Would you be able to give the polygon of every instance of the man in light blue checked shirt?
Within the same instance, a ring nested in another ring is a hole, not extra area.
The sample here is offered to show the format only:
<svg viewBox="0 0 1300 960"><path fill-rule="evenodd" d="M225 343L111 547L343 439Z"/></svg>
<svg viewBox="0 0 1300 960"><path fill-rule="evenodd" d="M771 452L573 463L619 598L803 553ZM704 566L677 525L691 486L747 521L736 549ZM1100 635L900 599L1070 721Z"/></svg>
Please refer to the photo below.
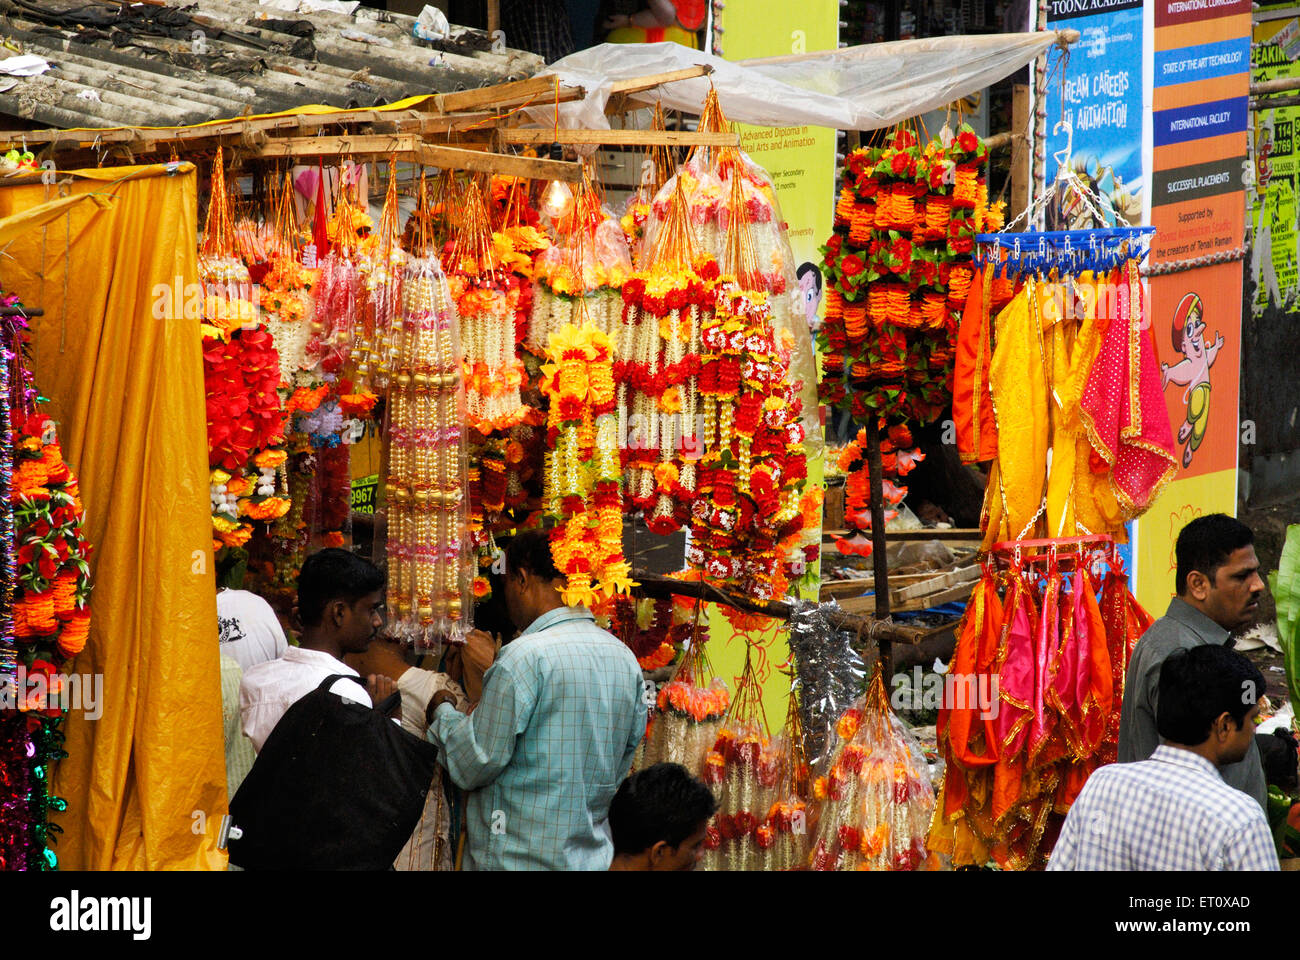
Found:
<svg viewBox="0 0 1300 960"><path fill-rule="evenodd" d="M1163 741L1148 760L1103 766L1091 775L1070 810L1049 861L1047 870L1279 870L1279 861L1265 815L1253 798L1224 782L1218 768L1239 761L1254 744L1254 730L1265 679L1245 656L1220 645L1205 645L1174 653L1163 662L1158 686L1157 729Z"/></svg>
<svg viewBox="0 0 1300 960"><path fill-rule="evenodd" d="M430 701L427 738L439 747L450 778L469 793L467 817L468 844L464 868L476 870L606 870L614 853L607 820L611 800L626 775L647 723L647 692L639 666L629 647L596 625L588 609L564 606L560 591L564 581L554 565L547 536L542 531L524 531L507 545L505 599L512 622L529 626L505 647L484 677L482 701L471 715L459 714L441 692Z"/></svg>

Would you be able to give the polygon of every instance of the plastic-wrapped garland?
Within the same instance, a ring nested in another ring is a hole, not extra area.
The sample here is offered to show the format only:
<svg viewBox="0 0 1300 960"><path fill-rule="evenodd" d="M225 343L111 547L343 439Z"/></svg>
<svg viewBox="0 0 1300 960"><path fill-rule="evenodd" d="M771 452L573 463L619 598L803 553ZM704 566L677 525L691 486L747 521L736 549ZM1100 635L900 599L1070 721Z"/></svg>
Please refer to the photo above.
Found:
<svg viewBox="0 0 1300 960"><path fill-rule="evenodd" d="M699 620L703 604L697 602L690 646L671 678L660 690L656 702L657 711L648 733L642 768L661 762L679 763L696 776L702 775L706 755L715 742L731 701L730 691L722 679L714 676L704 649L706 637Z"/></svg>
<svg viewBox="0 0 1300 960"><path fill-rule="evenodd" d="M429 647L440 637L463 635L469 624L471 565L469 549L463 378L458 357L458 319L441 266L435 258L417 258L407 262L403 281L401 317L393 323L394 367L390 396L389 472L385 487L389 505L388 545L390 590L394 605L394 629L401 637Z"/></svg>
<svg viewBox="0 0 1300 960"><path fill-rule="evenodd" d="M363 288L356 261L356 252L359 242L356 227L360 213L353 204L344 186L335 211L338 233L331 248L322 265L315 298L313 315L304 363L327 374L338 374L349 358L363 300Z"/></svg>
<svg viewBox="0 0 1300 960"><path fill-rule="evenodd" d="M373 385L381 389L388 384L399 349L397 342L402 306L401 292L406 254L401 247L397 223L398 207L397 181L394 162L390 160L387 190L378 228L363 244L365 249L359 264L359 277L365 298L358 338L350 350L355 372L354 383L356 392L361 393Z"/></svg>
<svg viewBox="0 0 1300 960"><path fill-rule="evenodd" d="M767 814L776 801L776 789L781 779L786 752L782 743L771 737L761 701L761 688L754 674L747 647L746 661L735 700L705 761L703 780L713 789L718 800L718 809L706 836L706 852L700 866L713 870L751 870L760 866L769 831L757 832L765 826Z"/></svg>
<svg viewBox="0 0 1300 960"><path fill-rule="evenodd" d="M823 805L809 865L815 870L914 870L921 866L927 858L926 840L936 801L919 745L891 710L878 670L864 698L841 717L835 728L841 742L828 774L814 782L813 794Z"/></svg>
<svg viewBox="0 0 1300 960"><path fill-rule="evenodd" d="M774 799L763 823L754 831L755 843L760 851L756 869L767 871L782 871L802 869L807 863L811 837L811 825L806 797L809 787L809 770L803 747L802 725L796 697L792 690L789 702L786 725L777 739L783 752L781 775L773 795Z"/></svg>
<svg viewBox="0 0 1300 960"><path fill-rule="evenodd" d="M627 470L626 497L631 506L646 511L648 528L659 534L671 533L687 521L690 502L695 498L695 464L683 457L684 450L698 448L695 432L700 397L698 385L702 344L701 332L713 309L713 284L720 274L717 261L709 257L695 258L684 194L679 190L674 194L672 212L648 257L648 266L622 286L625 305L615 377L619 385L619 406L625 440L623 455Z"/></svg>

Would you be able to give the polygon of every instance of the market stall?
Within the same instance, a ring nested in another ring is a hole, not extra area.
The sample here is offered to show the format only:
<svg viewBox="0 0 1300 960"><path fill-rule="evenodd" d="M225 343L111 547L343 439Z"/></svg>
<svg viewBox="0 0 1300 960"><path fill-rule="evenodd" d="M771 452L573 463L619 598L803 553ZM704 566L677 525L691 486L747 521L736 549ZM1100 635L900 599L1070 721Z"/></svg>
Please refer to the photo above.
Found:
<svg viewBox="0 0 1300 960"><path fill-rule="evenodd" d="M982 180L985 145L960 125L932 138L905 122L903 99L886 111L865 111L866 88L824 97L848 111L802 118L879 132L876 145L851 155L824 264L829 291L821 378L803 313L794 309L795 268L772 177L741 150L731 120L791 121L753 108L734 65L635 60L593 85L574 64L533 79L357 110L306 109L179 128L24 132L8 139L54 156L59 167L0 188L0 212L20 213L59 192L94 200L57 213L0 274L4 287L45 312L32 337L33 367L82 484L93 581L89 640L76 665L107 678L103 721L70 715L53 794L66 798L64 867L213 867L223 862L214 840L226 805L217 717L214 579L284 600L304 556L321 546L354 546L387 567L391 631L434 658L444 642L490 616L501 543L515 530L544 523L571 603L591 607L659 682L658 712L638 763L673 757L696 769L723 799L709 842L714 867L832 868L937 866L923 837L936 804L925 757L890 709L891 643L919 643L932 628L892 622L891 605L940 593L890 581L883 544L890 501L915 454L906 423L932 421L949 401L981 267L975 238L1003 224ZM853 489L847 538L873 553L872 602L842 609L799 600L817 596L823 496L808 467L822 453L818 402L846 407L863 431L841 462ZM945 56L957 66L927 94L937 105L1069 38L1044 35L894 50L889 66L900 89ZM564 145L618 144L647 152L642 187L625 209L610 209L592 163L564 159ZM635 101L698 111L697 130L608 129ZM688 533L668 578L640 567L638 545ZM168 162L67 172L65 163L98 159L105 143ZM373 515L353 510L355 459L376 475ZM813 68L805 61L749 66L765 82L790 84ZM943 590L969 594L973 562L947 571ZM548 157L515 152L522 144L555 145ZM1119 443L1128 438L1119 423L1096 425ZM750 641L769 631L789 647ZM999 490L1020 484L1007 466Z"/></svg>

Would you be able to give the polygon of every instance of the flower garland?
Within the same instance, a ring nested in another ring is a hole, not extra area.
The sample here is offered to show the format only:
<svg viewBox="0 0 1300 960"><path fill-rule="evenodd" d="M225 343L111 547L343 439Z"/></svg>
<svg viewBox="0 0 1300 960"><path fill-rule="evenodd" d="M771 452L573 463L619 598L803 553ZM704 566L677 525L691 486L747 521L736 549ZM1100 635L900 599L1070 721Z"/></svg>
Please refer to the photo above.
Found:
<svg viewBox="0 0 1300 960"><path fill-rule="evenodd" d="M609 631L624 640L636 657L642 669L648 671L657 670L674 662L679 654L684 640L689 636L691 627L690 617L673 600L645 598L638 600L619 594L611 606Z"/></svg>
<svg viewBox="0 0 1300 960"><path fill-rule="evenodd" d="M200 275L205 295L201 331L204 368L214 552L246 546L254 528L239 517L273 521L290 509L283 480L277 493L275 467L265 469L255 461L266 452L275 460L283 451L270 452L284 444L285 421L277 388L281 378L279 355L254 303L249 268L237 254L220 147L213 165L211 197L201 245Z"/></svg>
<svg viewBox="0 0 1300 960"><path fill-rule="evenodd" d="M770 830L763 830L767 812L776 802L776 789L782 777L786 750L783 742L770 736L761 701L761 687L754 673L747 643L745 664L733 703L705 760L702 779L714 791L718 801L718 809L706 835L703 868L709 870L742 870L758 868L765 848L772 837Z"/></svg>
<svg viewBox="0 0 1300 960"><path fill-rule="evenodd" d="M645 767L661 762L679 763L697 776L702 775L706 756L717 740L718 733L730 707L731 695L725 681L714 675L705 652L707 628L701 621L702 602L692 601L693 612L688 652L678 665L669 681L660 688L656 700L656 710L647 733L641 764Z"/></svg>
<svg viewBox="0 0 1300 960"><path fill-rule="evenodd" d="M562 241L543 252L536 262L536 284L528 334L524 344L535 353L542 355L551 335L567 324L582 325L589 323L608 335L615 336L622 316L621 288L632 273L632 261L627 241L613 216L601 206L598 192L585 181L575 201L575 212L568 216L568 229L560 233Z"/></svg>
<svg viewBox="0 0 1300 960"><path fill-rule="evenodd" d="M7 728L0 739L21 748L15 755L0 751L0 869L56 870L59 859L49 845L61 828L49 821L49 813L66 811L66 802L49 791L50 765L65 757L61 726L66 713L63 704L53 698L62 693L52 676L85 648L89 634L90 554L77 478L63 458L54 423L38 407L38 395L21 360L25 338L21 322L10 321L6 326L3 374L4 436L13 458L5 457L8 472L5 541L5 589L4 642L13 639L0 681L13 681L11 666L21 664L29 679L40 674L46 682L32 689L19 687L16 714L0 721ZM14 306L15 298L5 298L5 306Z"/></svg>
<svg viewBox="0 0 1300 960"><path fill-rule="evenodd" d="M469 627L470 549L466 471L466 437L463 429L464 383L458 358L458 319L446 278L436 258L412 258L407 262L402 291L401 318L395 322L397 352L390 392L389 462L385 488L389 512L387 548L392 627L400 637L430 647L435 638L463 634Z"/></svg>
<svg viewBox="0 0 1300 960"><path fill-rule="evenodd" d="M922 147L911 130L896 128L882 146L857 149L846 159L844 181L835 207L834 232L822 249L827 284L825 322L818 339L824 351L820 392L822 402L848 411L861 423L873 410L892 419L915 419L925 424L940 415L950 397L955 333L973 274L971 258L976 233L1000 225L1001 205L988 206L986 182L979 172L988 152L969 125L961 126L954 138L945 133Z"/></svg>
<svg viewBox="0 0 1300 960"><path fill-rule="evenodd" d="M566 604L591 606L633 587L622 546L623 523L612 343L607 335L593 327L579 328L568 324L550 337L541 387L550 400L547 425L547 460L544 495L547 513L557 524L551 531L551 550L557 568L568 580L562 595Z"/></svg>
<svg viewBox="0 0 1300 960"><path fill-rule="evenodd" d="M519 278L500 268L494 257L482 191L473 180L465 190L457 233L447 244L444 257L451 291L460 317L468 423L484 436L509 429L529 417L519 392L525 376L522 363L516 356L515 328L520 292Z"/></svg>
<svg viewBox="0 0 1300 960"><path fill-rule="evenodd" d="M687 552L687 563L710 580L722 581L764 600L784 593L791 574L803 574L804 556L801 552L789 570L778 554L778 542L797 537L805 524L800 494L807 478L799 397L776 353L766 294L742 291L740 285L728 279L718 288L715 312L702 334L706 351L698 388L703 398L703 456L699 465L698 495L691 506L692 537Z"/></svg>

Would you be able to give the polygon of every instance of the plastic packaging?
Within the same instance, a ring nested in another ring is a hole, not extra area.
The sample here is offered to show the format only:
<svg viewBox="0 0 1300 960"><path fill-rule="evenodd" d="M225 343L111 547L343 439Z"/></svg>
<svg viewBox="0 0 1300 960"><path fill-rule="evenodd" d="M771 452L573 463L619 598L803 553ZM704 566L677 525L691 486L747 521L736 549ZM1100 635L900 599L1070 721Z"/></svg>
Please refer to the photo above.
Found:
<svg viewBox="0 0 1300 960"><path fill-rule="evenodd" d="M809 865L815 870L915 870L927 862L926 837L936 803L927 767L919 745L890 709L882 680L878 672L863 699L843 715L835 726L840 743L828 774L814 782L814 797L824 801Z"/></svg>

